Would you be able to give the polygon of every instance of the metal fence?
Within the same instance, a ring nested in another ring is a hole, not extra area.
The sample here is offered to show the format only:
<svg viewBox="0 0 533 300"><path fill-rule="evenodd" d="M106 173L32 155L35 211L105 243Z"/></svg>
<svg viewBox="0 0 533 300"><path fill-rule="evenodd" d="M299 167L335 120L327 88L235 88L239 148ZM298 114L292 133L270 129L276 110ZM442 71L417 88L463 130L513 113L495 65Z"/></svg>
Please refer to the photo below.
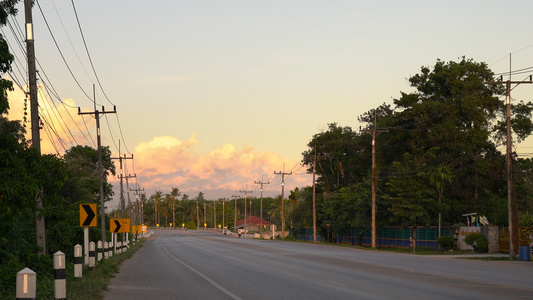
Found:
<svg viewBox="0 0 533 300"><path fill-rule="evenodd" d="M502 252L509 252L509 231L508 227L500 227L499 230L499 251ZM530 241L529 237L532 232L533 234L533 227L531 226L520 226L518 227L519 233L519 247L522 246L529 246Z"/></svg>
<svg viewBox="0 0 533 300"><path fill-rule="evenodd" d="M379 228L377 231L376 246L381 247L411 247L411 239L413 236L413 228L388 227L386 228ZM438 235L438 227L416 227L416 246L437 249L441 246L437 243ZM358 244L358 229L352 228L351 233L342 235L338 234L330 237L335 243L342 244ZM313 240L313 232L312 228L305 228L296 233L297 238L303 240ZM367 229L362 232L360 241L363 246L371 246L371 229ZM441 227L441 236L453 236L454 232L453 227ZM317 235L317 240L321 240L324 238Z"/></svg>

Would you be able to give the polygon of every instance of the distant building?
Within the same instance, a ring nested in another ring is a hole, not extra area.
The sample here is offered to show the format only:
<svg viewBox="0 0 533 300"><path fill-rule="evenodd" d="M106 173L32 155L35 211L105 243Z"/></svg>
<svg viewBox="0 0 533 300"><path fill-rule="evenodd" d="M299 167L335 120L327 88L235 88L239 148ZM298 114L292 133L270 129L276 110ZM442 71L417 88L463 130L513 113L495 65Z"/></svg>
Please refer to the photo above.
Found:
<svg viewBox="0 0 533 300"><path fill-rule="evenodd" d="M237 221L236 226L237 224L237 229L245 229L251 231L260 231L260 226L263 226L263 229L269 229L272 224L272 223L269 222L265 220L260 219L260 218L255 216L251 216L241 220ZM246 228L244 228L245 226L246 224Z"/></svg>

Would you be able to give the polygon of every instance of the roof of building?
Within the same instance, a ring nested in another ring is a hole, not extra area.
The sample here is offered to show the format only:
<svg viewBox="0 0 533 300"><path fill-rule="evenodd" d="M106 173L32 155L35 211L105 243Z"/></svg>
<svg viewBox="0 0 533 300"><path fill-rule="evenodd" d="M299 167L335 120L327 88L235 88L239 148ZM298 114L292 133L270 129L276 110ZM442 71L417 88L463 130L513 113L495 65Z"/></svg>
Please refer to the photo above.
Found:
<svg viewBox="0 0 533 300"><path fill-rule="evenodd" d="M256 225L259 226L261 225L266 226L271 226L269 225L273 224L265 220L260 219L260 218L255 216L251 216L244 219L238 220L236 224L238 225L236 226L243 225L245 222L246 219L246 224Z"/></svg>

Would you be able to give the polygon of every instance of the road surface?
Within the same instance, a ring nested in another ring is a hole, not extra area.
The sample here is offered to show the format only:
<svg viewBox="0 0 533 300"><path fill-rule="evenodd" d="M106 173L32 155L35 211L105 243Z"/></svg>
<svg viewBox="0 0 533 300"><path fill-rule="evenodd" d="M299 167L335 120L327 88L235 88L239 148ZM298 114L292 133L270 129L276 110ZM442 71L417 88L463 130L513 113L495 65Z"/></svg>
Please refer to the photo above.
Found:
<svg viewBox="0 0 533 300"><path fill-rule="evenodd" d="M533 262L511 261L481 261L449 258L440 256L423 256L377 251L361 250L329 245L248 239L231 237L216 231L157 230L133 257L124 262L118 274L110 281L110 290L105 293L105 299L113 300L132 299L399 299L533 299Z"/></svg>

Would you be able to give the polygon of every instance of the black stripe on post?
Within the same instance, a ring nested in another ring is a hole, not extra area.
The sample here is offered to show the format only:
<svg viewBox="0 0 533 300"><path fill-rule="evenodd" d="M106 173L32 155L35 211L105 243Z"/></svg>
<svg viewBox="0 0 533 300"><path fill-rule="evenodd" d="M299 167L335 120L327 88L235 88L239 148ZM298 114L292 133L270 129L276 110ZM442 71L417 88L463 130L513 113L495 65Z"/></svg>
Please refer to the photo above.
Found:
<svg viewBox="0 0 533 300"><path fill-rule="evenodd" d="M74 257L74 264L82 264L82 257Z"/></svg>
<svg viewBox="0 0 533 300"><path fill-rule="evenodd" d="M89 257L95 257L95 251L89 251Z"/></svg>
<svg viewBox="0 0 533 300"><path fill-rule="evenodd" d="M54 269L54 280L66 279L66 272L64 268L62 269Z"/></svg>

